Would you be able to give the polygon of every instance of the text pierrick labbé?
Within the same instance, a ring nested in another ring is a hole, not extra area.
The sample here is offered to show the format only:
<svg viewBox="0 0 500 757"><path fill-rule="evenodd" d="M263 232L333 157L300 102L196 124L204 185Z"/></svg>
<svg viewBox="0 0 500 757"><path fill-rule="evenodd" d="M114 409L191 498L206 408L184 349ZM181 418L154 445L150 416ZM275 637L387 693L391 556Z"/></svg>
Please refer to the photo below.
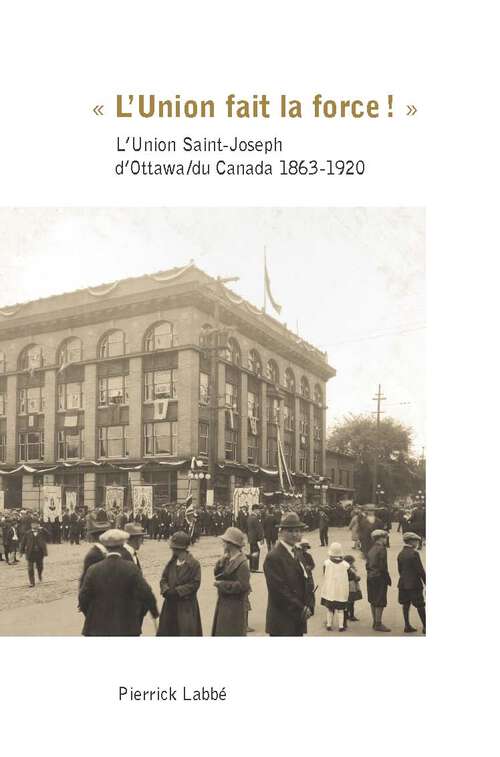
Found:
<svg viewBox="0 0 500 757"><path fill-rule="evenodd" d="M220 702L227 701L227 694L226 687L217 688L212 686L203 686L196 688L190 686L174 687L169 685L166 689L159 686L151 689L137 689L131 686L119 686L118 691L118 697L119 701L142 701L153 702L166 701L203 702L215 701Z"/></svg>

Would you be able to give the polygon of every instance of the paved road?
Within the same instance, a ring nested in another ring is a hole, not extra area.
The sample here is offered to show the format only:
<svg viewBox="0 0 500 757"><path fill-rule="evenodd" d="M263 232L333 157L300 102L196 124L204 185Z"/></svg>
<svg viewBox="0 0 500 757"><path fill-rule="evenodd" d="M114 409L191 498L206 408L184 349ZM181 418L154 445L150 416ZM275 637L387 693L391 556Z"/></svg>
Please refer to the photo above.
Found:
<svg viewBox="0 0 500 757"><path fill-rule="evenodd" d="M79 545L50 545L43 582L29 589L25 560L12 567L0 561L0 635L33 636L57 636L80 635L83 616L76 610L76 597L79 575L84 555L90 546L86 543ZM397 602L397 576L396 557L402 546L402 537L393 530L389 552L389 568L393 581L393 587L389 589L388 606L384 614L384 623L393 629L391 634L381 634L373 631L370 608L365 598L356 603L356 612L359 622L349 624L348 633L326 632L323 608L317 607L316 614L309 622L309 635L342 638L354 636L375 636L385 638L403 634L402 610ZM220 553L220 541L215 537L203 537L191 550L202 564L202 584L198 596L201 611L204 633L209 636L217 592L213 586L213 567ZM144 574L156 593L160 608L159 577L170 553L166 542L146 541L141 548L140 556ZM267 595L264 574L252 574L252 584L250 624L254 631L250 636L264 636ZM352 551L349 530L330 528L330 542L339 541L346 552L356 556L356 566L362 578L362 591L366 598L366 584L364 563L359 552ZM321 569L328 549L320 547L318 530L308 534L316 564L315 575L316 583L321 586ZM146 617L143 629L145 635L154 635L151 619ZM412 623L420 629L417 613L412 609ZM420 632L406 638L422 638ZM425 565L425 547L420 554ZM320 589L316 593L318 603ZM265 547L261 553L265 557Z"/></svg>

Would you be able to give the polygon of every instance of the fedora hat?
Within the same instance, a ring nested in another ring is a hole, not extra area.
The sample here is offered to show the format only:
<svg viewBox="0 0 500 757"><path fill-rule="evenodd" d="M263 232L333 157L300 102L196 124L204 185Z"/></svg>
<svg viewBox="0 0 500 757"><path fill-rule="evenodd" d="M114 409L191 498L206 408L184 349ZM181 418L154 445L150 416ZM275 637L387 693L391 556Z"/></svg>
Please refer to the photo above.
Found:
<svg viewBox="0 0 500 757"><path fill-rule="evenodd" d="M305 529L306 528L305 524L301 522L298 516L295 512L288 512L283 515L279 524L279 528L285 530Z"/></svg>
<svg viewBox="0 0 500 757"><path fill-rule="evenodd" d="M170 540L169 544L172 549L187 549L190 544L190 538L188 534L182 531L180 531L173 534Z"/></svg>
<svg viewBox="0 0 500 757"><path fill-rule="evenodd" d="M240 548L243 548L245 541L245 537L242 531L235 527L228 527L225 532L221 537L223 541L234 545Z"/></svg>

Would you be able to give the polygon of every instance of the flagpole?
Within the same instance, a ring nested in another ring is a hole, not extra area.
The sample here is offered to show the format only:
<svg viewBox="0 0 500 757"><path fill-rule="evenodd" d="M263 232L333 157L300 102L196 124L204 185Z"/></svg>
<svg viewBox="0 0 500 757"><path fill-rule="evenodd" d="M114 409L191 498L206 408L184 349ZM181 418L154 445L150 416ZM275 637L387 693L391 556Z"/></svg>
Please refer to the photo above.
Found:
<svg viewBox="0 0 500 757"><path fill-rule="evenodd" d="M266 279L267 264L266 257L266 246L264 246L264 274L263 278L264 288L264 299L263 312L266 313L267 296Z"/></svg>

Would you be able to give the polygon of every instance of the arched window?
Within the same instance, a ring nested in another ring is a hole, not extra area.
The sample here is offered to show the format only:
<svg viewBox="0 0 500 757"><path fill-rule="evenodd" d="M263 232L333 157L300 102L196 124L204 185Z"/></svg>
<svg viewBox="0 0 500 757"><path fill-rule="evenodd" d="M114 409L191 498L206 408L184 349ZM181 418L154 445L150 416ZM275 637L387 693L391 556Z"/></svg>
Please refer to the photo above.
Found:
<svg viewBox="0 0 500 757"><path fill-rule="evenodd" d="M5 352L0 351L0 374L2 374L6 372L6 356Z"/></svg>
<svg viewBox="0 0 500 757"><path fill-rule="evenodd" d="M173 325L166 321L155 324L151 327L146 334L145 339L145 351L151 352L152 351L166 349L174 346L177 341Z"/></svg>
<svg viewBox="0 0 500 757"><path fill-rule="evenodd" d="M42 345L32 344L23 349L19 357L18 365L20 370L34 370L42 368L45 362Z"/></svg>
<svg viewBox="0 0 500 757"><path fill-rule="evenodd" d="M83 359L83 351L81 338L76 337L70 337L63 342L59 348L58 353L58 364L61 366L80 361Z"/></svg>
<svg viewBox="0 0 500 757"><path fill-rule="evenodd" d="M237 366L241 366L241 351L238 343L235 338L230 337L228 340L226 352L225 357L227 361Z"/></svg>
<svg viewBox="0 0 500 757"><path fill-rule="evenodd" d="M270 359L267 364L267 368L266 373L267 377L273 384L278 385L279 383L279 371L277 363L272 359Z"/></svg>
<svg viewBox="0 0 500 757"><path fill-rule="evenodd" d="M290 392L295 392L295 377L293 372L291 368L287 368L285 372L285 383L286 389Z"/></svg>
<svg viewBox="0 0 500 757"><path fill-rule="evenodd" d="M259 354L255 349L251 349L249 353L248 360L248 369L253 373L259 376L263 375L262 374L262 362Z"/></svg>
<svg viewBox="0 0 500 757"><path fill-rule="evenodd" d="M321 388L319 384L316 384L314 388L314 401L319 404L323 404L322 403L323 396Z"/></svg>
<svg viewBox="0 0 500 757"><path fill-rule="evenodd" d="M307 378L308 377L303 376L301 379L300 392L302 396L303 397L307 399L310 397L310 391L309 382Z"/></svg>
<svg viewBox="0 0 500 757"><path fill-rule="evenodd" d="M104 335L99 343L98 354L99 359L124 355L127 351L126 334L121 330L114 330Z"/></svg>

